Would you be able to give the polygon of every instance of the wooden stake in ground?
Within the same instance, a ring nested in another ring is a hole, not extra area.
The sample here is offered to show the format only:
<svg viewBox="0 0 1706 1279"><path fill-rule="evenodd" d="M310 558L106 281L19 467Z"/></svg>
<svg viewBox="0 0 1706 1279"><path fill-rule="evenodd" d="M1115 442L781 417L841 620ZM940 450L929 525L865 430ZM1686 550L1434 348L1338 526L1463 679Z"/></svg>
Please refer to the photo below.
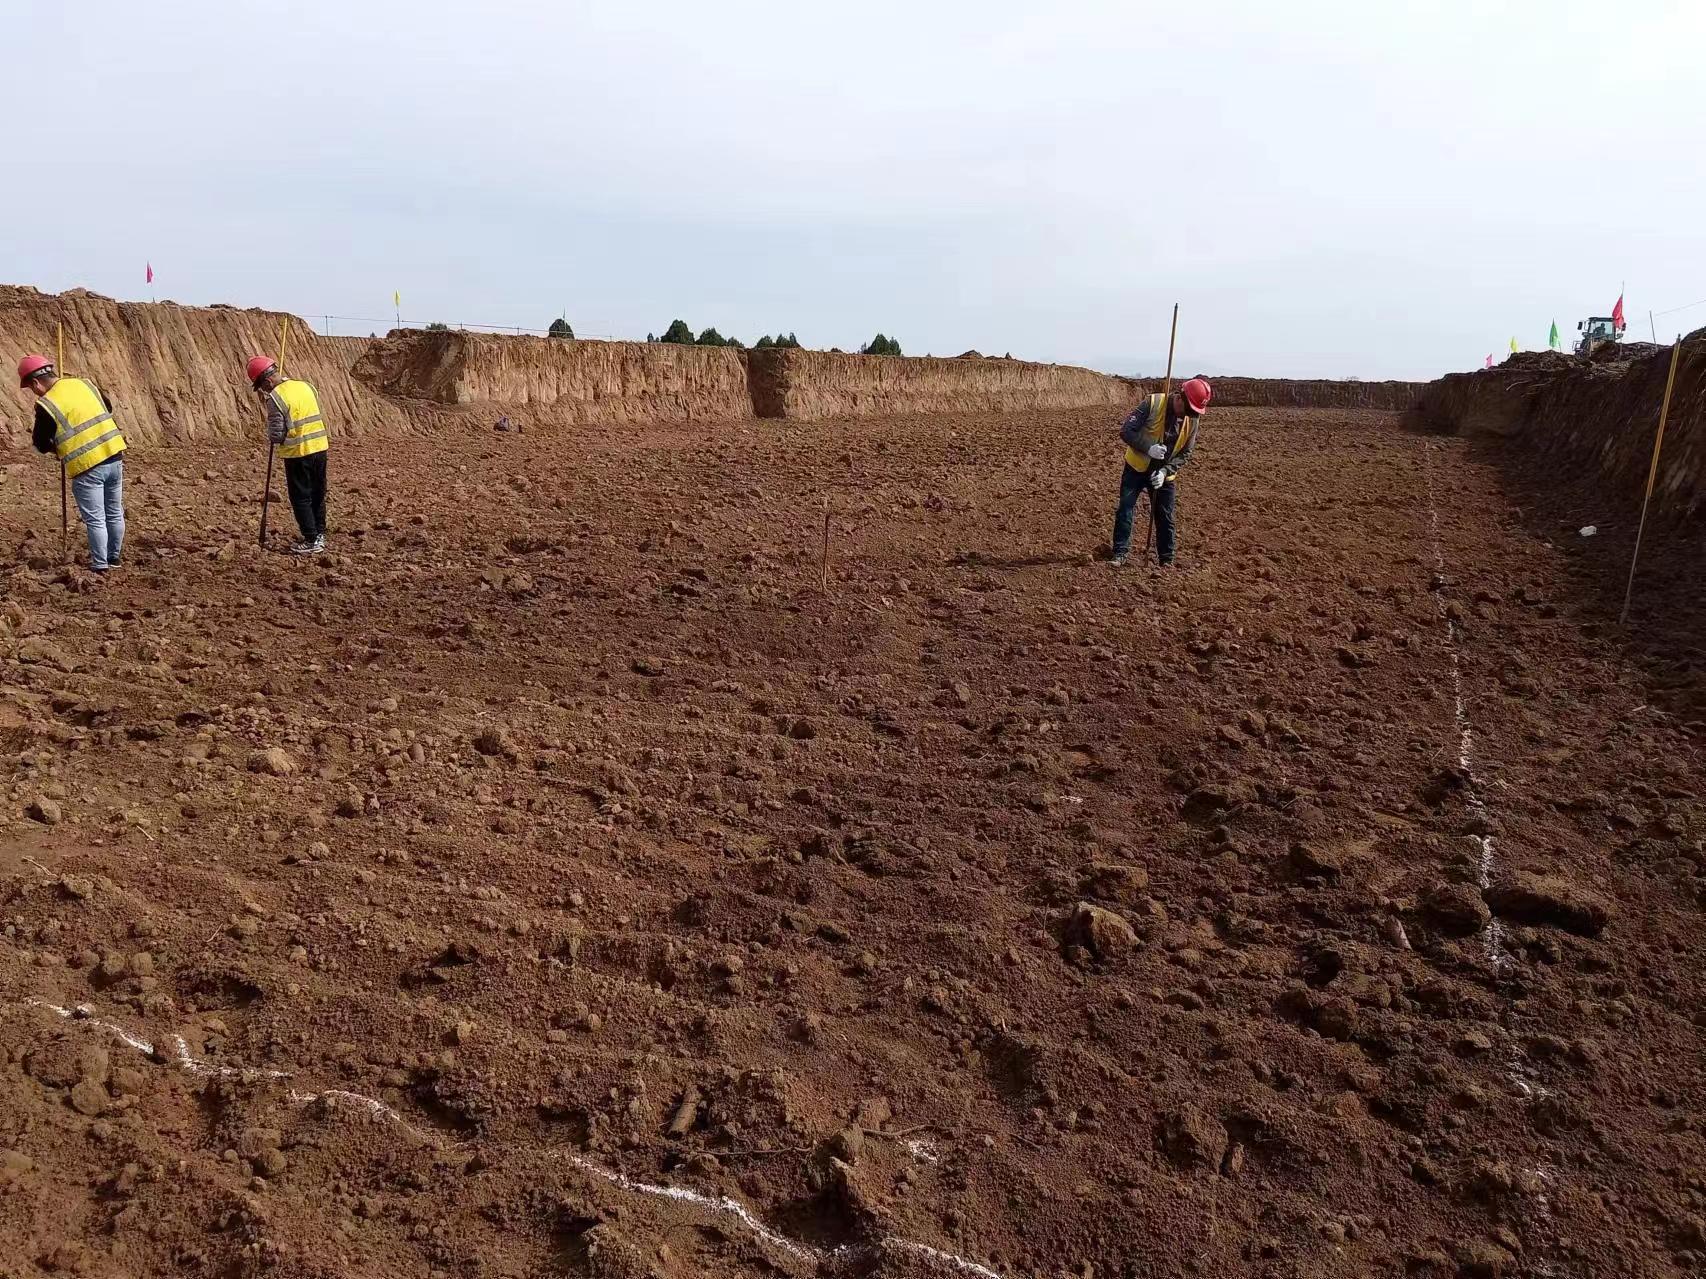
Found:
<svg viewBox="0 0 1706 1279"><path fill-rule="evenodd" d="M267 540L268 513L270 504L270 483L274 456L276 445L269 439L269 447L264 478L263 501L258 538L259 545L264 548ZM280 333L280 355L277 361L277 369L282 377L285 369L285 357L288 339L288 315L281 318Z"/></svg>
<svg viewBox="0 0 1706 1279"><path fill-rule="evenodd" d="M1169 352L1164 380L1163 399L1163 429L1168 399L1170 395L1171 378L1174 360L1179 304L1174 304L1169 346ZM1150 515L1146 535L1144 554L1146 559L1151 547L1154 534L1154 510L1153 489L1148 496Z"/></svg>
<svg viewBox="0 0 1706 1279"><path fill-rule="evenodd" d="M824 499L824 509L821 564L820 573L820 592L827 594L827 580L830 534L831 510L830 499L827 494Z"/></svg>
<svg viewBox="0 0 1706 1279"><path fill-rule="evenodd" d="M1650 499L1655 484L1670 402L1680 355L1681 335L1675 340L1649 471L1635 546L1632 555L1620 621L1620 625L1627 622L1641 543Z"/></svg>

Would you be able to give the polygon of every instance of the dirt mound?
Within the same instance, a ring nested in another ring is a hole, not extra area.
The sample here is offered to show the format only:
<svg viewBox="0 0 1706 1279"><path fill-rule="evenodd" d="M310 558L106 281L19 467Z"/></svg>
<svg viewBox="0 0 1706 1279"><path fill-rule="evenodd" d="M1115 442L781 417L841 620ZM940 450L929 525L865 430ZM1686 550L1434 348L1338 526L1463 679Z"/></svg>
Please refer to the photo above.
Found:
<svg viewBox="0 0 1706 1279"><path fill-rule="evenodd" d="M1404 411L1413 406L1424 384L1398 381L1365 382L1357 380L1254 378L1231 376L1214 376L1209 378L1214 389L1213 410L1240 407L1305 408L1347 408ZM1160 379L1127 379L1137 393L1149 394L1161 391L1163 383Z"/></svg>
<svg viewBox="0 0 1706 1279"><path fill-rule="evenodd" d="M118 302L78 288L56 296L23 286L0 286L0 346L13 358L29 350L56 356L57 325L63 324L65 373L89 375L117 405L122 426L132 444L183 443L262 438L260 409L242 371L247 358L257 353L278 354L281 322L289 323L287 370L314 383L334 436L355 437L366 431L408 429L415 422L401 406L373 394L352 380L348 369L367 344L367 339L317 337L300 319L262 310ZM10 444L27 447L32 414L16 395L9 397Z"/></svg>
<svg viewBox="0 0 1706 1279"><path fill-rule="evenodd" d="M383 394L456 406L488 405L515 412L527 424L629 423L643 421L730 421L752 417L745 364L740 350L661 343L609 342L407 330L395 331L366 351L354 370L357 379Z"/></svg>
<svg viewBox="0 0 1706 1279"><path fill-rule="evenodd" d="M973 353L953 358L866 356L791 349L747 352L752 372L753 398L758 416L802 421L929 413L982 413L1098 407L1117 410L1131 399L1130 387L1121 379L1078 367L979 357Z"/></svg>
<svg viewBox="0 0 1706 1279"><path fill-rule="evenodd" d="M1613 481L1620 496L1644 486L1672 353L1668 346L1639 357L1613 363L1591 362L1553 352L1537 352L1514 356L1496 370L1450 375L1426 386L1416 408L1416 421L1426 429L1456 434L1512 435L1559 466L1586 468ZM1654 501L1656 509L1682 516L1706 506L1706 336L1690 336L1682 345Z"/></svg>

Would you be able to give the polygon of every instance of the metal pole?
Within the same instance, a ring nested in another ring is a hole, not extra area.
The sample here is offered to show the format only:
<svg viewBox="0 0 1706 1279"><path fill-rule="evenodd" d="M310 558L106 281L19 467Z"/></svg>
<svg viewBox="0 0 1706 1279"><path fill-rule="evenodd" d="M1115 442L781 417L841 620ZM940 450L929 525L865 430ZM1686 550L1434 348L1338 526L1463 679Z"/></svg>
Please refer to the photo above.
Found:
<svg viewBox="0 0 1706 1279"><path fill-rule="evenodd" d="M1649 309L1649 316L1650 330L1652 334L1652 340L1656 346L1656 326L1654 322L1652 309Z"/></svg>
<svg viewBox="0 0 1706 1279"><path fill-rule="evenodd" d="M1633 585L1649 502L1655 484L1670 401L1680 354L1681 334L1673 345L1673 350L1649 472L1637 535L1626 586L1626 591L1620 619L1620 625L1626 623L1630 607Z"/></svg>

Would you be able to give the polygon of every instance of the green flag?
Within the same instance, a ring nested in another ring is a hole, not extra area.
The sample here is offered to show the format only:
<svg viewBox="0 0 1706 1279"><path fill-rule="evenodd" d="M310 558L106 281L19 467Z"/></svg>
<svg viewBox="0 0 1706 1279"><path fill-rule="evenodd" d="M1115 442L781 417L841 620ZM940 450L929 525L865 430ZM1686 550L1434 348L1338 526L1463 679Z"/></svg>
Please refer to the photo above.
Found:
<svg viewBox="0 0 1706 1279"><path fill-rule="evenodd" d="M1560 346L1560 335L1554 319L1551 326L1548 344L1551 349L1558 349Z"/></svg>

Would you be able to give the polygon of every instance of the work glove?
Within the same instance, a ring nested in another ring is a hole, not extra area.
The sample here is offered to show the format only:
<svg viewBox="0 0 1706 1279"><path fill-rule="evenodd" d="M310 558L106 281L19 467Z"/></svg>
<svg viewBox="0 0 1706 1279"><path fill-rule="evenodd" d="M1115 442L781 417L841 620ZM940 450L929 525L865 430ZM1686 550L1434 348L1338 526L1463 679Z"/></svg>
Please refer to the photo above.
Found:
<svg viewBox="0 0 1706 1279"><path fill-rule="evenodd" d="M1164 444L1158 442L1148 446L1147 453L1150 458L1158 461L1166 459L1167 454L1167 450Z"/></svg>
<svg viewBox="0 0 1706 1279"><path fill-rule="evenodd" d="M1164 470L1158 468L1150 473L1149 480L1149 484L1152 489L1158 490L1166 481L1167 476Z"/></svg>

